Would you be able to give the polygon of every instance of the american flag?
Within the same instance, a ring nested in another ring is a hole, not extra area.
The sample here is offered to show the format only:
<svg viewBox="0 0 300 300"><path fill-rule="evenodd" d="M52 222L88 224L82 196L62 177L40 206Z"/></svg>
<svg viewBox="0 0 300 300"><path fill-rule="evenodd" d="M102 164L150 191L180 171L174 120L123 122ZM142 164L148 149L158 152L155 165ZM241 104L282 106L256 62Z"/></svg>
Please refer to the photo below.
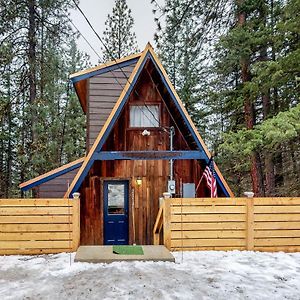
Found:
<svg viewBox="0 0 300 300"><path fill-rule="evenodd" d="M217 184L215 176L214 163L215 162L211 159L204 171L203 176L205 177L207 184L207 185L211 192L211 198L216 198L217 196Z"/></svg>

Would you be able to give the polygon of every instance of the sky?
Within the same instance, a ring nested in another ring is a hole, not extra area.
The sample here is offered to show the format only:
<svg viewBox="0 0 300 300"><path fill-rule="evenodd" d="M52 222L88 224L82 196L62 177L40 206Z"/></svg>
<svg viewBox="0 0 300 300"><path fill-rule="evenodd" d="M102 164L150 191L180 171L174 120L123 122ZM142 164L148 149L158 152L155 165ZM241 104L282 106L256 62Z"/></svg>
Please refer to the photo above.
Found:
<svg viewBox="0 0 300 300"><path fill-rule="evenodd" d="M132 11L132 15L135 22L133 30L135 31L139 48L143 50L148 41L154 46L153 38L156 27L152 10L154 7L150 0L127 0L127 4ZM79 5L97 32L101 37L105 27L105 21L109 13L111 13L115 0L81 0ZM71 13L71 19L80 31L86 38L98 53L102 56L101 43L89 27L83 16L77 11L73 10ZM83 38L79 38L78 42L77 42L79 49L89 54L92 65L98 64L98 58L88 45ZM161 4L163 1L161 0L157 3Z"/></svg>

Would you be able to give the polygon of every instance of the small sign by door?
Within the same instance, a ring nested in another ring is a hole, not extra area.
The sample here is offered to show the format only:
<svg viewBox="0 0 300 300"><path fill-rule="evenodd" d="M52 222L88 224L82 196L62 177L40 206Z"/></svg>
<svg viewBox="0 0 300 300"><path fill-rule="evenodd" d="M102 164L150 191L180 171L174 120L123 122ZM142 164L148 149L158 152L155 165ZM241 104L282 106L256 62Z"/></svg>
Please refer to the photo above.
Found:
<svg viewBox="0 0 300 300"><path fill-rule="evenodd" d="M104 245L128 245L129 235L129 228L128 224L129 208L129 182L125 180L108 180L104 182Z"/></svg>

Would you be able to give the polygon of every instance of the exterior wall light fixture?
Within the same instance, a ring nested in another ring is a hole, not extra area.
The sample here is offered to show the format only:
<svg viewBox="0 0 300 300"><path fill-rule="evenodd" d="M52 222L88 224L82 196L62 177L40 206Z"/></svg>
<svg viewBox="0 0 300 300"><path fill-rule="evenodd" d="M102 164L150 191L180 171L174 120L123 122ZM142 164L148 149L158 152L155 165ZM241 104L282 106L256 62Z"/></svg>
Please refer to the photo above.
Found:
<svg viewBox="0 0 300 300"><path fill-rule="evenodd" d="M142 183L142 178L141 177L137 177L136 182L136 183L139 187Z"/></svg>

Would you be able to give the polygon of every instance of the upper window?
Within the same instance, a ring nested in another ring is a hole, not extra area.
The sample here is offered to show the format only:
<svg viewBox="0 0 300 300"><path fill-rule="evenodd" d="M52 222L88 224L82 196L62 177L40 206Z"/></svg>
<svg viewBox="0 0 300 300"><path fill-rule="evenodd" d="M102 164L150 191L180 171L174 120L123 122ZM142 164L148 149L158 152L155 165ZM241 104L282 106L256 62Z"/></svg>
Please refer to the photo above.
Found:
<svg viewBox="0 0 300 300"><path fill-rule="evenodd" d="M157 105L152 105L142 106L132 105L134 106L130 106L130 127L159 127L159 106Z"/></svg>

